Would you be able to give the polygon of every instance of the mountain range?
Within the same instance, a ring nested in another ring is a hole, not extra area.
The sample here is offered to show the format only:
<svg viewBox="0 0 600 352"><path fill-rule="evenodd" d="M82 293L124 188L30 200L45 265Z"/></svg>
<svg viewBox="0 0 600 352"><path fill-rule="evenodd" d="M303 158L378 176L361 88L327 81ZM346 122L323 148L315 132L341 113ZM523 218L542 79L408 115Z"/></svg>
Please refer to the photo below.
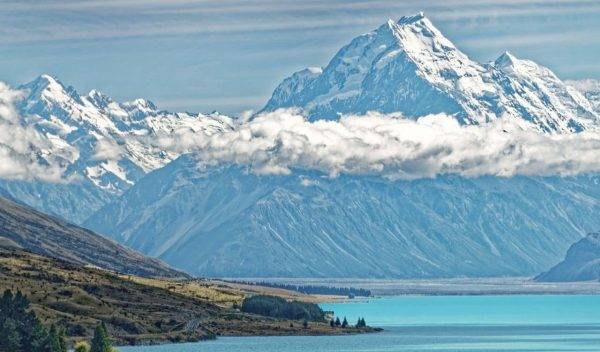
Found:
<svg viewBox="0 0 600 352"><path fill-rule="evenodd" d="M173 134L179 131L210 131L228 128L231 118L215 113L210 115L181 113L171 113L160 110L150 101L139 99L130 102L118 103L95 89L82 96L72 87L67 87L54 77L44 74L29 83L19 87L25 94L16 104L22 125L33 127L47 143L31 151L32 158L45 165L60 165L63 179L72 179L70 183L50 182L32 182L17 180L1 180L0 185L17 199L46 212L79 223L132 185L148 172L163 166L180 155L151 144L161 135Z"/></svg>
<svg viewBox="0 0 600 352"><path fill-rule="evenodd" d="M600 227L600 220L596 215L600 209L600 178L594 176L569 179L519 177L510 179L489 177L471 179L456 177L392 182L376 177L342 175L333 179L318 173L296 171L291 175L258 176L248 172L244 167L227 166L204 168L189 154L146 176L118 200L108 205L91 217L84 225L142 252L159 258L192 274L216 277L425 277L533 275L554 265L568 246L588 230Z"/></svg>
<svg viewBox="0 0 600 352"><path fill-rule="evenodd" d="M506 51L493 62L482 64L475 62L462 52L438 30L425 15L421 13L414 16L403 17L397 22L390 20L375 30L355 38L347 45L340 49L325 68L311 68L300 71L285 79L275 90L264 110L270 111L284 107L300 107L313 119L335 119L341 114L361 114L370 111L378 111L386 113L401 112L404 116L415 118L430 114L442 113L455 116L462 124L477 124L492 121L499 118L512 119L545 132L560 132L579 131L598 126L599 117L592 104L578 91L563 82L550 70L531 61L519 59Z"/></svg>
<svg viewBox="0 0 600 352"><path fill-rule="evenodd" d="M286 175L257 175L247 165L202 163L190 150L165 148L160 136L184 131L209 134L232 130L239 121L219 114L169 113L143 99L121 104L94 90L85 96L45 74L20 88L27 93L17 105L23 125L31 126L51 141L50 150L33 153L49 164L63 164L66 176L77 181L58 183L24 180L0 180L0 187L8 195L34 207L72 221L196 275L227 277L433 277L534 275L556 264L569 245L600 226L600 179L596 174L571 177L465 177L442 175L432 179L406 181L361 175L340 175L334 178L316 171L297 169ZM460 51L422 14L391 21L345 45L324 68L310 68L294 73L277 87L262 112L287 108L300 108L310 121L335 120L340 116L370 112L399 113L410 119L445 113L464 125L482 124L500 119L509 119L523 128L550 135L596 130L599 126L598 93L580 82L563 82L547 68L505 52L491 63L479 64Z"/></svg>

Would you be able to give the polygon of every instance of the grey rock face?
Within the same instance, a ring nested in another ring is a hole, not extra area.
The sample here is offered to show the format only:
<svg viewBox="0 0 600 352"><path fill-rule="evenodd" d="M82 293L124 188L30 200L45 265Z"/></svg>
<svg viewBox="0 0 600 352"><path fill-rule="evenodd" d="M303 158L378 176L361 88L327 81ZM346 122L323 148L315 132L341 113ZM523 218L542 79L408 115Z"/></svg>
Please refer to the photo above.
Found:
<svg viewBox="0 0 600 352"><path fill-rule="evenodd" d="M553 267L548 271L536 277L536 281L549 282L566 282L579 281L600 280L600 233L590 233L587 236L575 243L569 248L563 261Z"/></svg>
<svg viewBox="0 0 600 352"><path fill-rule="evenodd" d="M538 178L518 177L510 179L488 177L469 179L456 177L394 182L375 177L343 176L332 179L316 173L297 171L287 176L256 176L239 167L229 166L203 168L190 156L184 156L164 168L154 171L131 188L118 200L105 207L88 220L85 225L143 253L158 257L195 275L235 277L277 276L306 277L387 277L405 278L430 277L534 275L553 264L569 245L589 230L600 226L600 190L598 177L556 178Z"/></svg>

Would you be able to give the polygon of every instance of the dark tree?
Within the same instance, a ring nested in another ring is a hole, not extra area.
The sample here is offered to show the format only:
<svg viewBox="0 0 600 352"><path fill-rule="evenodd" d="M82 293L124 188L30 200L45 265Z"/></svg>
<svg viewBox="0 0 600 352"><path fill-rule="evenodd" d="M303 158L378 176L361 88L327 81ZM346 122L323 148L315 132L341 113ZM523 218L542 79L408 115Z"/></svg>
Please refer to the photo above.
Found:
<svg viewBox="0 0 600 352"><path fill-rule="evenodd" d="M68 351L67 346L66 337L66 333L64 329L62 329L59 331L59 335L60 351L62 352L66 352Z"/></svg>
<svg viewBox="0 0 600 352"><path fill-rule="evenodd" d="M107 330L105 325L102 323L96 327L93 338L91 342L91 348L90 352L111 352L112 348L109 340Z"/></svg>
<svg viewBox="0 0 600 352"><path fill-rule="evenodd" d="M23 342L23 351L48 352L47 343L47 338L48 334L46 330L41 323L37 317L31 313L30 321L32 325L31 329L28 332L28 336Z"/></svg>
<svg viewBox="0 0 600 352"><path fill-rule="evenodd" d="M47 337L47 341L46 345L49 351L51 352L66 352L66 349L63 351L62 346L66 345L64 341L61 342L59 333L55 326L56 325L52 325L50 329Z"/></svg>
<svg viewBox="0 0 600 352"><path fill-rule="evenodd" d="M303 322L303 326L306 330L308 327L308 322L309 321L305 320Z"/></svg>
<svg viewBox="0 0 600 352"><path fill-rule="evenodd" d="M329 323L330 323L330 327L333 327L331 328L335 327L335 322L332 318Z"/></svg>
<svg viewBox="0 0 600 352"><path fill-rule="evenodd" d="M21 351L21 336L18 331L16 322L12 319L5 319L0 328L0 351Z"/></svg>
<svg viewBox="0 0 600 352"><path fill-rule="evenodd" d="M339 317L336 317L335 321L335 325L339 327L341 324Z"/></svg>
<svg viewBox="0 0 600 352"><path fill-rule="evenodd" d="M33 312L26 312L29 308L29 302L25 296L19 291L13 295L12 291L6 290L0 299L0 351L23 352L54 352L49 345L48 333ZM60 352L60 350L55 351Z"/></svg>
<svg viewBox="0 0 600 352"><path fill-rule="evenodd" d="M244 299L241 309L243 312L257 314L266 316L296 320L323 321L325 318L325 314L319 306L313 303L308 303L296 301L288 301L280 297L264 295L256 295Z"/></svg>
<svg viewBox="0 0 600 352"><path fill-rule="evenodd" d="M348 326L348 322L345 316L343 320L341 327L342 325L342 328L346 328Z"/></svg>

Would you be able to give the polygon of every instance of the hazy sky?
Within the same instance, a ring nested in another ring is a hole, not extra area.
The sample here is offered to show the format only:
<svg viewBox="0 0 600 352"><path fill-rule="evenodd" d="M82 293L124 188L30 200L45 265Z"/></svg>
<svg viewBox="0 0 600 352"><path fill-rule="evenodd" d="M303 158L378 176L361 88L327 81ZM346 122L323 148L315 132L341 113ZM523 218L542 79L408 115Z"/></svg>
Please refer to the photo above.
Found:
<svg viewBox="0 0 600 352"><path fill-rule="evenodd" d="M394 19L423 10L439 29L462 50L478 61L491 61L507 49L519 57L532 59L551 68L562 78L600 78L600 0L467 0L394 1L278 0L92 0L86 1L0 0L0 80L15 85L29 81L41 73L50 73L83 93L95 87L118 100L145 97L170 110L207 111L217 110L232 114L243 110L260 108L280 81L294 71L309 66L324 66L340 47L356 36L375 28L390 18Z"/></svg>

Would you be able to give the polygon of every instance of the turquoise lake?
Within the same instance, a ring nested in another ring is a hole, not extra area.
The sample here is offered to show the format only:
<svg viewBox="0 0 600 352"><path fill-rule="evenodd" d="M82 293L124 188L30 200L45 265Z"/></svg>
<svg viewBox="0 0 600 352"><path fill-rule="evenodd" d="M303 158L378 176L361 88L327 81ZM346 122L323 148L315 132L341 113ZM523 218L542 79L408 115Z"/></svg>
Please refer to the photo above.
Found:
<svg viewBox="0 0 600 352"><path fill-rule="evenodd" d="M338 351L384 352L409 351L600 351L600 296L546 295L520 295L516 296L413 296L391 297L322 305L325 310L330 310L354 323L359 316L364 317L369 325L383 327L386 331L375 334L344 336L292 337L222 337L214 341L186 344L139 347L120 347L121 352L188 352L205 351L226 352L249 351L255 352Z"/></svg>

